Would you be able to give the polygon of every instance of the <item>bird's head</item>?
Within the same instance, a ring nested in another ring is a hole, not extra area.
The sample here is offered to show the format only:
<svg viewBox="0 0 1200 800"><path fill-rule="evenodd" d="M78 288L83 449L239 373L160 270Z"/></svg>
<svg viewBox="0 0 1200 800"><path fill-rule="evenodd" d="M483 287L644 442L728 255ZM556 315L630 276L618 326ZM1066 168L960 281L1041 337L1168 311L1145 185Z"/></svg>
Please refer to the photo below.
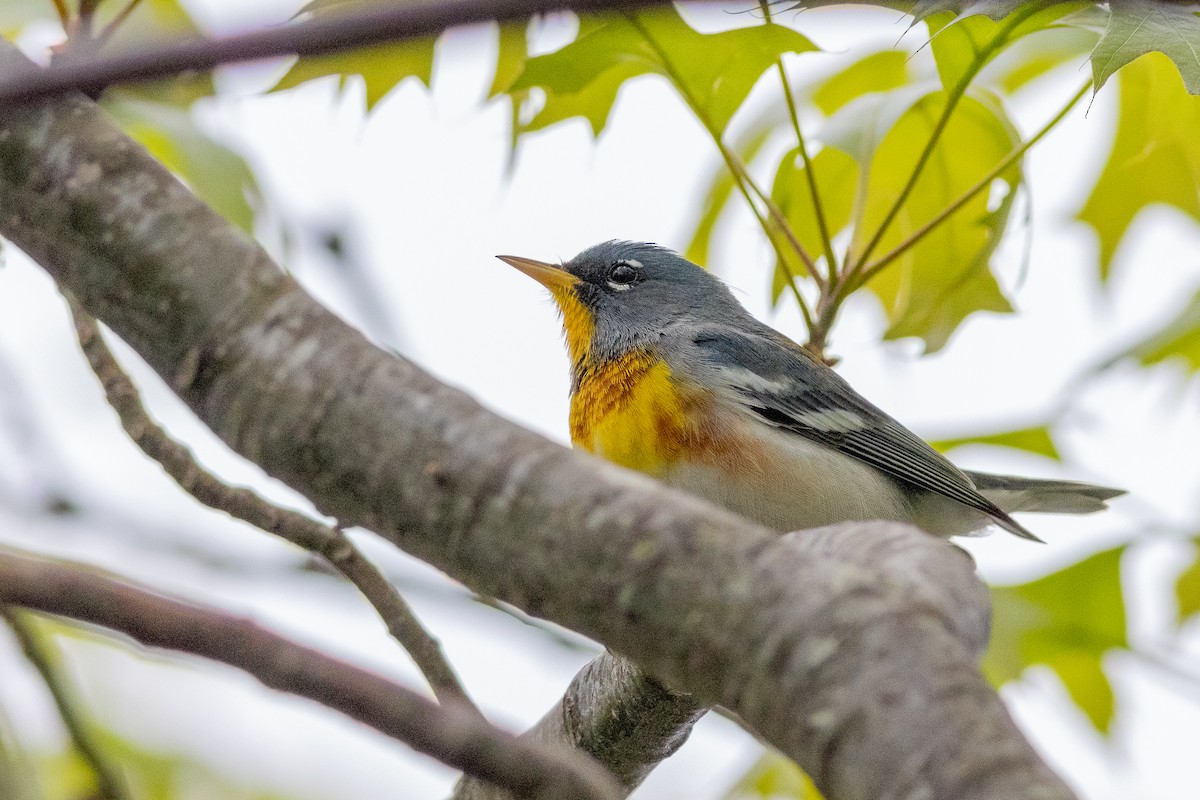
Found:
<svg viewBox="0 0 1200 800"><path fill-rule="evenodd" d="M562 314L569 353L573 363L582 364L615 358L635 347L650 345L671 324L686 321L725 321L745 313L724 284L716 277L671 250L653 244L611 240L588 248L560 266L513 255L497 257L538 281L550 291Z"/></svg>

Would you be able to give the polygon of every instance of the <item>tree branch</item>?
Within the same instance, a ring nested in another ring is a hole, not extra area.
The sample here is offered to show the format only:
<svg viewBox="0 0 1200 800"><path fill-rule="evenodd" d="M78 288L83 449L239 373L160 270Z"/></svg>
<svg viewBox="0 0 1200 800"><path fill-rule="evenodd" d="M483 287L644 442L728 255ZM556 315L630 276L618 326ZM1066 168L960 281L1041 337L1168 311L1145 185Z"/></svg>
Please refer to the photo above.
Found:
<svg viewBox="0 0 1200 800"><path fill-rule="evenodd" d="M200 502L242 520L322 557L361 592L376 610L394 639L408 652L440 700L456 702L477 711L445 657L437 640L424 628L409 605L384 575L360 552L340 529L327 526L301 513L276 506L249 489L230 486L203 468L186 448L152 420L141 403L137 389L104 342L94 319L80 308L72 296L67 295L80 346L129 438L187 492Z"/></svg>
<svg viewBox="0 0 1200 800"><path fill-rule="evenodd" d="M632 792L658 763L681 746L704 711L693 697L666 689L626 660L608 653L592 661L579 672L559 702L525 736L533 740L579 748L610 769L627 793ZM921 535L914 536L897 526L863 535L858 526L839 526L789 534L784 537L795 549L865 570L877 570L901 584L915 601L946 613L948 624L978 658L987 646L990 623L990 603L986 588L978 581L946 580L947 575L962 576L963 566L974 567L969 553ZM456 786L455 800L510 800L510 794L467 776Z"/></svg>
<svg viewBox="0 0 1200 800"><path fill-rule="evenodd" d="M588 456L565 449L494 415L406 360L381 351L314 301L253 242L193 197L184 186L80 96L6 112L0 127L0 229L138 351L212 429L237 451L310 498L322 512L373 530L476 590L586 634L634 660L658 681L707 705L724 705L807 771L829 800L921 797L992 800L1026 797L1061 800L1073 795L1034 753L976 667L976 659L941 591L918 592L886 559L862 565L801 547L720 508ZM922 542L927 556L954 550L903 526L861 523L842 528L846 537L863 537L865 554L893 536ZM940 560L936 581L964 598L980 591L968 561L956 555ZM0 49L0 67L14 58Z"/></svg>
<svg viewBox="0 0 1200 800"><path fill-rule="evenodd" d="M475 712L453 703L437 705L414 692L377 675L298 644L226 612L185 603L102 575L97 571L0 551L0 602L92 623L126 634L144 645L190 653L240 668L271 688L308 698L336 710L449 765L509 789L518 796L554 800L609 800L618 796L611 778L593 762L567 750L556 751L517 739L483 721Z"/></svg>
<svg viewBox="0 0 1200 800"><path fill-rule="evenodd" d="M562 699L522 738L558 747L565 746L581 750L603 765L615 775L626 795L636 788L661 761L672 754L686 741L694 725L707 710L689 695L670 691L626 659L609 653L592 660L575 676ZM465 776L456 786L454 800L512 800L510 795L494 786Z"/></svg>
<svg viewBox="0 0 1200 800"><path fill-rule="evenodd" d="M567 9L582 12L604 10L625 10L664 4L667 0L413 0L351 15L326 16L298 23L219 38L198 38L163 44L151 49L111 55L66 60L43 69L31 64L8 64L0 77L0 108L77 90L92 96L112 84L163 77L235 63L289 55L314 56L438 33L448 28L493 20L500 22L524 20L538 14Z"/></svg>

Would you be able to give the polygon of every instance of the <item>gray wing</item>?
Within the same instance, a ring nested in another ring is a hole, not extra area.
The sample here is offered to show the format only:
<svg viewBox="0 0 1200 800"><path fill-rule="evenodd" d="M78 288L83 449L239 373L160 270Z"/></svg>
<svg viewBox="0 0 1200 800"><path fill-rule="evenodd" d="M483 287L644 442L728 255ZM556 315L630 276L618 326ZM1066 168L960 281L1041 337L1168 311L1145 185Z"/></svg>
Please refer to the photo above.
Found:
<svg viewBox="0 0 1200 800"><path fill-rule="evenodd" d="M743 334L723 326L697 330L691 335L692 343L699 348L702 363L732 390L732 395L744 408L771 426L798 434L865 463L908 486L942 495L986 514L1008 531L1027 538L1037 538L977 490L969 477L913 433L862 397L831 369L819 363L798 346L766 328L762 334Z"/></svg>

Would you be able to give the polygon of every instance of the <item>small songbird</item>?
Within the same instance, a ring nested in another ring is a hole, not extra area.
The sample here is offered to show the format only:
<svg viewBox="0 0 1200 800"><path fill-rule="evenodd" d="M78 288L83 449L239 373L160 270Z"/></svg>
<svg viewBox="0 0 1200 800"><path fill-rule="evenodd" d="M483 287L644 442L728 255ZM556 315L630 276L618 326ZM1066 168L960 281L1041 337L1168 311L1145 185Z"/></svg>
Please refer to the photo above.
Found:
<svg viewBox="0 0 1200 800"><path fill-rule="evenodd" d="M793 341L749 315L719 279L674 252L652 244L612 241L593 246L560 266L511 255L498 257L548 288L560 309L572 368L570 434L574 445L630 469L641 471L783 532L854 520L898 520L939 536L973 534L993 524L1026 539L1041 541L1009 515L1015 512L1091 513L1122 491L1078 482L1004 476L960 470L913 433L857 393L844 379Z"/></svg>

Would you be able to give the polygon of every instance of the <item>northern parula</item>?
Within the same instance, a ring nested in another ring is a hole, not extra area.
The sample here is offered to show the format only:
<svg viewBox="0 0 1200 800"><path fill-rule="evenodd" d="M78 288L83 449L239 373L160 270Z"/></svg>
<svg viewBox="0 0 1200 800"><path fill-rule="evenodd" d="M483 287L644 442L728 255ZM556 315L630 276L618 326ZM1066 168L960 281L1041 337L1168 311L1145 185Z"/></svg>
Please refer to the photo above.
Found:
<svg viewBox="0 0 1200 800"><path fill-rule="evenodd" d="M574 445L625 467L641 471L783 532L847 521L876 519L908 522L938 536L968 535L993 524L1024 538L1041 541L1009 515L1015 512L1091 513L1122 491L1084 483L1005 476L960 470L913 433L857 393L844 379L798 344L748 314L719 279L674 252L652 244L612 241L592 246L561 266L512 255L498 257L548 288L560 309L572 370L569 432Z"/></svg>

